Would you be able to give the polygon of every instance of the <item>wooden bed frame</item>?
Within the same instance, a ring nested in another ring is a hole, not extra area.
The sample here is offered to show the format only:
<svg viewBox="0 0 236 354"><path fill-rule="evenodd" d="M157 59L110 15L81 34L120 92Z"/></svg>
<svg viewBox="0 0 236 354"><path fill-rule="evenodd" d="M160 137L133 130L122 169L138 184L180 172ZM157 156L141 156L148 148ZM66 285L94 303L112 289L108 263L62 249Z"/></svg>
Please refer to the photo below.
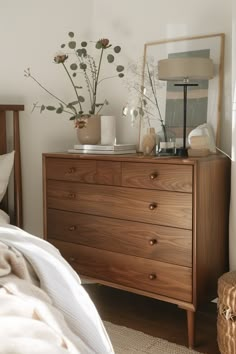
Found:
<svg viewBox="0 0 236 354"><path fill-rule="evenodd" d="M8 117L7 113L10 112L8 116L12 116L13 122L13 149L15 150L14 169L14 220L11 220L11 224L13 224L23 229L23 223L22 200L22 189L21 168L20 145L19 119L19 112L24 110L24 105L0 105L0 155L7 153L7 127L6 120ZM8 202L8 197L7 192L1 203L0 208L4 210L9 213Z"/></svg>

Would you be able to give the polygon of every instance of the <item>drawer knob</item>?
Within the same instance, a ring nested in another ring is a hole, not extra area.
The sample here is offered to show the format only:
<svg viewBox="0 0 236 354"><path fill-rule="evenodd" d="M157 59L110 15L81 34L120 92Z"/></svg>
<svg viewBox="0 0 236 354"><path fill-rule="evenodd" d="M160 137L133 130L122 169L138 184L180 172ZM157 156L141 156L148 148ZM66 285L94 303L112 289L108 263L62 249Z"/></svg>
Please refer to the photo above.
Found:
<svg viewBox="0 0 236 354"><path fill-rule="evenodd" d="M69 231L75 231L76 230L76 226L74 225L70 225L72 226L69 226L68 230L69 228Z"/></svg>
<svg viewBox="0 0 236 354"><path fill-rule="evenodd" d="M68 173L71 174L75 173L75 171L76 171L74 167L70 167L72 168L69 168Z"/></svg>
<svg viewBox="0 0 236 354"><path fill-rule="evenodd" d="M156 209L157 208L157 204L155 203L150 203L149 205L149 209L152 210Z"/></svg>
<svg viewBox="0 0 236 354"><path fill-rule="evenodd" d="M155 180L158 176L158 173L156 172L152 172L154 173L151 173L149 177L150 177L151 180Z"/></svg>
<svg viewBox="0 0 236 354"><path fill-rule="evenodd" d="M75 193L69 193L68 196L70 199L75 199L76 196Z"/></svg>
<svg viewBox="0 0 236 354"><path fill-rule="evenodd" d="M153 239L149 240L149 245L152 246L156 244L157 244L157 240L156 239Z"/></svg>
<svg viewBox="0 0 236 354"><path fill-rule="evenodd" d="M155 280L156 278L156 274L152 273L150 274L149 275L149 279L151 280Z"/></svg>

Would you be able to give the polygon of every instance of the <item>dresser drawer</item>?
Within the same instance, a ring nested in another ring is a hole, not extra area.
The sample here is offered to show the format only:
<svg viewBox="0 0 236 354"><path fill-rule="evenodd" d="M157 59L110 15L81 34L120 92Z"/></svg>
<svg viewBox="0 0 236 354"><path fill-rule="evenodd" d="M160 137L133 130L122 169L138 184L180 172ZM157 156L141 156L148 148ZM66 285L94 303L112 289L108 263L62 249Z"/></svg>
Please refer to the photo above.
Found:
<svg viewBox="0 0 236 354"><path fill-rule="evenodd" d="M183 267L137 257L129 256L121 254L73 244L49 239L49 241L55 245L69 262L75 269L79 275L83 275L127 286L133 288L151 292L157 294L167 296L176 299L180 299L188 302L192 302L192 272L191 268Z"/></svg>
<svg viewBox="0 0 236 354"><path fill-rule="evenodd" d="M115 185L120 186L121 184L121 162L113 161L97 161L96 164L96 183L98 184L111 185Z"/></svg>
<svg viewBox="0 0 236 354"><path fill-rule="evenodd" d="M62 180L78 182L91 183L95 183L96 169L96 161L90 160L77 160L73 159L51 158L46 158L46 178L49 179Z"/></svg>
<svg viewBox="0 0 236 354"><path fill-rule="evenodd" d="M149 223L182 228L187 229L192 229L192 195L187 193L152 190L148 190L97 185L91 185L49 180L47 186L47 202L48 208L53 208L61 210L73 211L83 213L110 217L127 220L137 221Z"/></svg>
<svg viewBox="0 0 236 354"><path fill-rule="evenodd" d="M192 193L192 166L182 165L173 165L153 163L138 163L122 162L122 185L128 187L165 190L184 192Z"/></svg>
<svg viewBox="0 0 236 354"><path fill-rule="evenodd" d="M192 232L189 230L178 229L167 227L142 223L89 215L72 212L68 212L50 209L48 211L47 233L49 238L55 239L111 251L170 263L190 267L192 267Z"/></svg>

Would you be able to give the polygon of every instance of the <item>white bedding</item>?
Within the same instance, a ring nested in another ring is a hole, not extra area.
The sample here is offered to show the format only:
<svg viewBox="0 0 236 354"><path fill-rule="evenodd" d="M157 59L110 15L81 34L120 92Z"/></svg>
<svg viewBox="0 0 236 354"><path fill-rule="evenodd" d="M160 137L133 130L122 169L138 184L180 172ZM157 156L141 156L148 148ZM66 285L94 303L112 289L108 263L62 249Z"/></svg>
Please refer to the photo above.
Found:
<svg viewBox="0 0 236 354"><path fill-rule="evenodd" d="M32 266L40 282L40 287L49 297L53 304L63 315L68 326L68 332L72 331L75 335L72 339L73 344L78 349L77 353L85 354L100 353L98 354L114 353L112 346L102 321L93 303L85 290L82 286L78 275L62 257L56 248L47 242L39 238L29 234L18 228L11 225L0 225L0 242L17 250L25 257ZM16 353L13 351L0 351L0 353ZM0 314L0 327L4 326L4 323L1 324L2 319ZM70 353L62 348L61 353ZM46 351L49 353L54 353L51 351Z"/></svg>

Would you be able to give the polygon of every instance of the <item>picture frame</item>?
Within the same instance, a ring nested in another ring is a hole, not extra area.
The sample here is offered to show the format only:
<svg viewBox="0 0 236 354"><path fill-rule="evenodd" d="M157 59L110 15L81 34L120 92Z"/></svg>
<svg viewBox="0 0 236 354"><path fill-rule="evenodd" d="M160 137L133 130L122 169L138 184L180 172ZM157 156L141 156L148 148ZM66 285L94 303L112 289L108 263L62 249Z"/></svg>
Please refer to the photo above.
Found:
<svg viewBox="0 0 236 354"><path fill-rule="evenodd" d="M181 56L193 56L208 57L213 60L214 68L214 76L211 80L199 82L198 87L188 88L188 104L191 98L190 108L187 106L187 137L191 130L200 125L206 123L211 124L216 145L219 145L220 139L220 126L222 103L222 97L224 66L224 51L225 33L218 33L216 34L203 35L195 36L174 38L163 40L144 43L143 67L142 78L143 76L142 86L145 87L145 77L147 77L147 66L149 73L157 69L159 60ZM159 109L162 118L166 125L176 136L176 141L180 142L183 136L183 107L182 109L183 94L179 87L173 88L175 82L169 82L158 80L158 71L157 73L155 94L158 101ZM146 119L140 116L139 127L139 145L140 151L142 139L148 127L154 127L156 132L161 131L161 126L156 107L153 104L151 115ZM188 110L191 109L191 117ZM204 95L204 99L199 100L199 96L201 99ZM200 97L203 92L205 93Z"/></svg>

